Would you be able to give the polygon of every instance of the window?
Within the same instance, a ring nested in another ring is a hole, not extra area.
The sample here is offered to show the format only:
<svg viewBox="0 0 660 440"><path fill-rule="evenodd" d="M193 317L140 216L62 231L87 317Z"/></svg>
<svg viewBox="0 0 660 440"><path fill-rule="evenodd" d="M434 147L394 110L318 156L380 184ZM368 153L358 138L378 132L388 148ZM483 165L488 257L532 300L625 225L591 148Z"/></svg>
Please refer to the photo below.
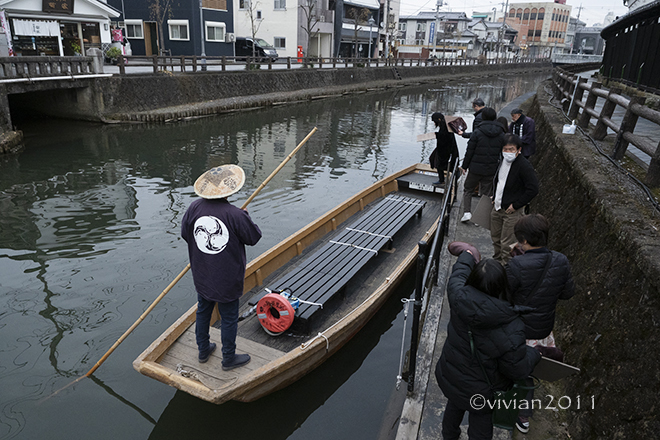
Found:
<svg viewBox="0 0 660 440"><path fill-rule="evenodd" d="M226 28L226 24L221 22L217 22L205 21L206 33L206 40L213 42L225 42Z"/></svg>
<svg viewBox="0 0 660 440"><path fill-rule="evenodd" d="M277 10L285 10L286 8L286 0L274 0L274 9Z"/></svg>
<svg viewBox="0 0 660 440"><path fill-rule="evenodd" d="M257 10L256 13L256 18L257 20L261 20L262 18L262 12L261 10Z"/></svg>
<svg viewBox="0 0 660 440"><path fill-rule="evenodd" d="M189 41L188 20L168 20L169 34L169 40L178 40Z"/></svg>
<svg viewBox="0 0 660 440"><path fill-rule="evenodd" d="M249 0L239 0L239 9L248 9L249 7Z"/></svg>
<svg viewBox="0 0 660 440"><path fill-rule="evenodd" d="M537 17L537 11L536 9L532 9L532 11L530 15L530 19L531 21L535 21Z"/></svg>
<svg viewBox="0 0 660 440"><path fill-rule="evenodd" d="M141 20L126 20L125 22L126 30L126 34L127 38L144 39L143 30L143 25Z"/></svg>
<svg viewBox="0 0 660 440"><path fill-rule="evenodd" d="M286 42L284 37L274 37L274 47L277 49L285 49L286 47Z"/></svg>
<svg viewBox="0 0 660 440"><path fill-rule="evenodd" d="M220 10L227 11L227 0L202 0L202 7L204 8Z"/></svg>
<svg viewBox="0 0 660 440"><path fill-rule="evenodd" d="M404 32L406 31L406 23L399 23L398 26L398 30Z"/></svg>
<svg viewBox="0 0 660 440"><path fill-rule="evenodd" d="M426 23L417 23L417 32L424 32L426 27L425 24Z"/></svg>

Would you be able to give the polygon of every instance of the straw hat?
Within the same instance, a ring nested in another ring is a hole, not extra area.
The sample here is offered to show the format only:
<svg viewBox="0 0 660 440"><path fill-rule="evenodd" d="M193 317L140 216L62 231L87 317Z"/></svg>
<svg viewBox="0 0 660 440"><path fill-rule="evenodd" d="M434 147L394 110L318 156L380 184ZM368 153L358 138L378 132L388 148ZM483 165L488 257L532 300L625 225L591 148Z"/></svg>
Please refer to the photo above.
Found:
<svg viewBox="0 0 660 440"><path fill-rule="evenodd" d="M218 199L225 198L239 191L245 183L245 174L242 168L237 165L229 164L212 168L200 176L196 181L194 185L195 193L199 196L206 199Z"/></svg>

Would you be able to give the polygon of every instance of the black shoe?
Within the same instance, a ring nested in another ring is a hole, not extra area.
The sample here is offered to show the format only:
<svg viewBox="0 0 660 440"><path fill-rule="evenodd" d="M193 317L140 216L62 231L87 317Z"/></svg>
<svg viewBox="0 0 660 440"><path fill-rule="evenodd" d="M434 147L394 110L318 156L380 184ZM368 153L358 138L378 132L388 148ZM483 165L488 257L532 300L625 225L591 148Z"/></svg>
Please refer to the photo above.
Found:
<svg viewBox="0 0 660 440"><path fill-rule="evenodd" d="M199 363L206 363L210 357L217 347L216 343L210 343L209 348L209 349L206 354L199 353L198 358Z"/></svg>
<svg viewBox="0 0 660 440"><path fill-rule="evenodd" d="M517 421L516 422L516 428L522 433L527 433L529 430L529 419L526 417L518 417Z"/></svg>
<svg viewBox="0 0 660 440"><path fill-rule="evenodd" d="M433 185L436 186L444 185L444 180L440 180L433 182Z"/></svg>
<svg viewBox="0 0 660 440"><path fill-rule="evenodd" d="M247 354L238 354L233 357L231 361L227 362L223 360L222 365L222 370L227 371L240 367L247 364L251 361L251 357Z"/></svg>

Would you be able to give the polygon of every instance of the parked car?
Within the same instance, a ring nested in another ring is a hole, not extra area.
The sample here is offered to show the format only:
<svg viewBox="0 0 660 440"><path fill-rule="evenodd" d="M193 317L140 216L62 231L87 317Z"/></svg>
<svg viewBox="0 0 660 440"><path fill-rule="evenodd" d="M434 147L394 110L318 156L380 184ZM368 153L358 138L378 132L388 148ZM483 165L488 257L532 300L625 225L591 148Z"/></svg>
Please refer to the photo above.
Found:
<svg viewBox="0 0 660 440"><path fill-rule="evenodd" d="M278 54L274 47L270 45L264 40L259 38L253 39L249 37L237 37L235 43L235 56L240 59L244 60L248 57L255 57L262 61L266 61L270 58L273 62L278 59Z"/></svg>

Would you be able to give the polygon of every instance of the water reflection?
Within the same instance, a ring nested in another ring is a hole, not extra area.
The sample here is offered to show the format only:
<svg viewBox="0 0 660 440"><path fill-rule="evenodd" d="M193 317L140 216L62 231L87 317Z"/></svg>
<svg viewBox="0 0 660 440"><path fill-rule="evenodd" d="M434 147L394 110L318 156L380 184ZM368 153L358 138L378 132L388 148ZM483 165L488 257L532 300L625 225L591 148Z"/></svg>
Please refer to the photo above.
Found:
<svg viewBox="0 0 660 440"><path fill-rule="evenodd" d="M78 438L79 422L63 423L64 413L85 414L84 423L99 438L127 437L119 422L132 426L130 438L146 438L153 428L145 414L160 414L175 393L171 388L137 374L129 367L133 359L194 302L195 295L190 277L181 281L95 375L117 393L114 398L90 381L84 381L40 406L34 403L87 371L187 263L184 243L179 237L180 219L193 198L192 183L205 169L225 163L239 163L247 173L246 188L236 196L235 204L241 204L315 125L320 129L250 205L250 213L264 233L264 239L249 251L249 258L255 257L370 183L415 162L427 162L434 142L417 143L415 135L434 130L429 115L435 111L459 115L471 122L471 101L478 96L497 109L513 97L535 89L542 76L493 79L488 84L451 82L329 99L155 126L135 125L107 126L52 120L22 127L26 134L27 148L19 155L0 159L0 413L0 438ZM323 404L348 379L344 376L320 391L324 401L310 403L315 425L330 417L325 411L338 412L345 403ZM364 341L355 346L363 359L379 351ZM375 405L361 417L378 421L382 406ZM314 434L303 417L291 431ZM369 396L371 391L356 381L354 394ZM270 399L296 398L288 388ZM212 408L215 418L235 413ZM363 368L361 361L348 375L359 376ZM169 438L158 429L150 435ZM459 138L459 148L464 152L465 140ZM391 343L384 337L376 347ZM375 365L389 363L376 358ZM134 409L123 409L131 401ZM160 417L159 425L170 417Z"/></svg>

